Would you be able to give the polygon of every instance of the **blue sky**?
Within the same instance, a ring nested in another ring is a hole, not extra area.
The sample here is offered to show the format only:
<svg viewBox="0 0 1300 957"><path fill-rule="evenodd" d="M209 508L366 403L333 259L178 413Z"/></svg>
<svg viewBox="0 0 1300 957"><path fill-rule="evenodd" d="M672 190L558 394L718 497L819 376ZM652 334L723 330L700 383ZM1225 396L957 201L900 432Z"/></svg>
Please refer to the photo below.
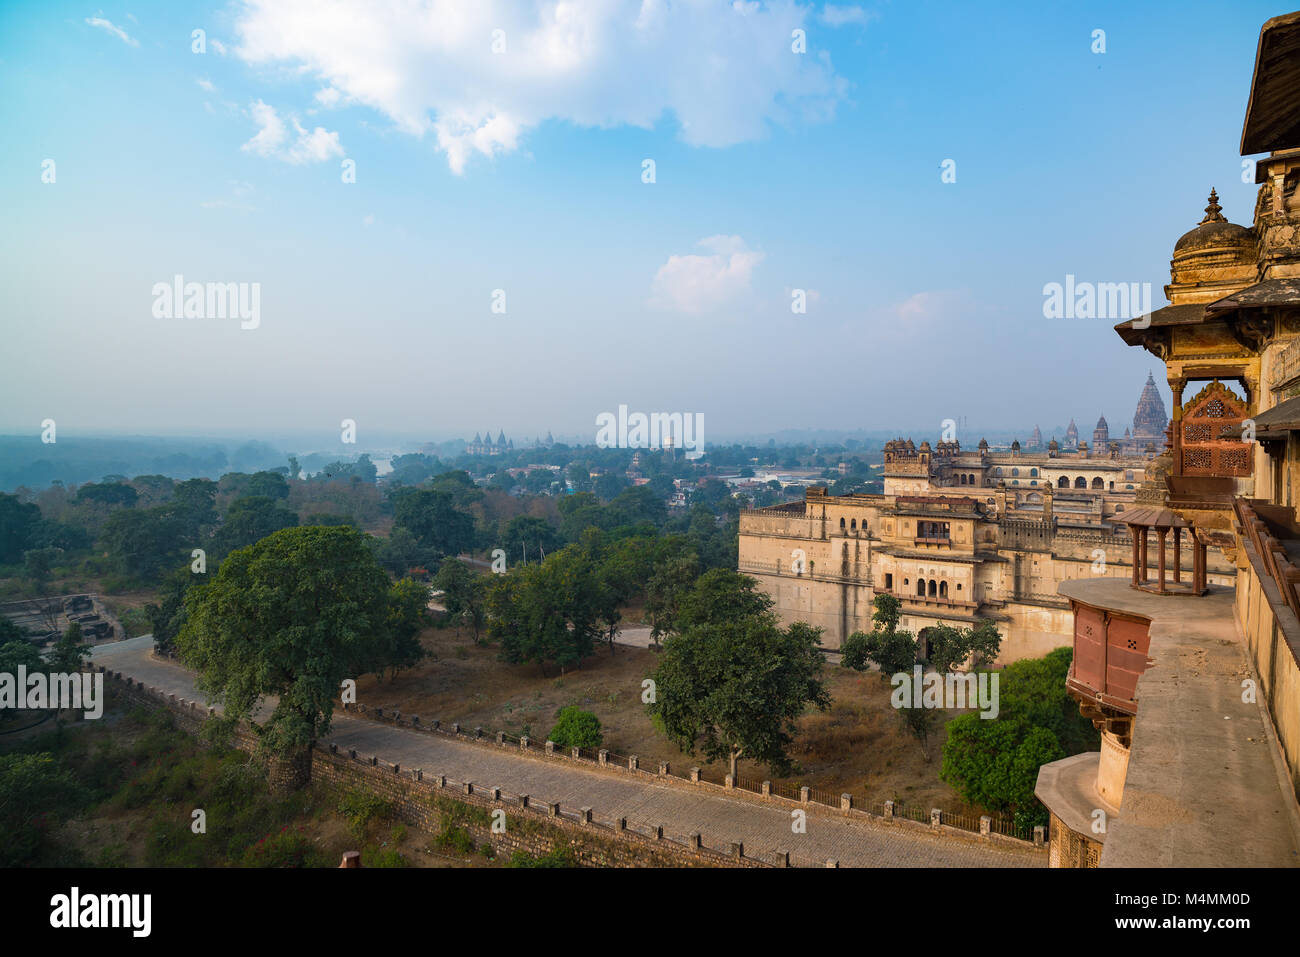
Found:
<svg viewBox="0 0 1300 957"><path fill-rule="evenodd" d="M979 429L1058 430L1073 416L1086 434L1101 412L1122 433L1154 358L1124 346L1105 319L1044 319L1042 286L1052 281L1151 282L1159 306L1174 240L1197 223L1213 184L1231 221L1250 224L1256 187L1242 183L1238 145L1259 27L1286 8L1261 3L971 4L399 4L279 2L270 5L7 3L0 10L0 292L7 360L0 388L0 431L32 433L49 417L68 433L330 432L351 417L359 430L438 438L504 428L509 435L594 433L597 414L618 409L704 413L706 440L792 428L885 429L934 438L946 417ZM260 283L260 323L155 317L153 287L179 273L188 281ZM790 311L793 289L807 290L807 313ZM805 30L807 53L791 52L791 29ZM956 161L956 183L940 182L943 160ZM193 29L205 30L206 53L192 53ZM506 313L490 311L495 289L505 290ZM1106 53L1091 53L1095 29L1105 30ZM342 162L355 161L356 183L342 183ZM654 159L656 182L642 183L644 159ZM41 182L44 160L55 160L55 183ZM504 30L505 50L492 53L493 29Z"/></svg>

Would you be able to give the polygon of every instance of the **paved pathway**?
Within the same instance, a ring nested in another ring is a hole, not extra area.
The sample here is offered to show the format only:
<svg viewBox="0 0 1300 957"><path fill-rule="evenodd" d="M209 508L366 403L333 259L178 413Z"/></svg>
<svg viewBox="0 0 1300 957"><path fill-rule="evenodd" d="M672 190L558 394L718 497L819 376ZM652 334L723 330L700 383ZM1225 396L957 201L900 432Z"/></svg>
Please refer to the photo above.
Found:
<svg viewBox="0 0 1300 957"><path fill-rule="evenodd" d="M589 806L598 819L624 818L641 826L663 825L667 833L682 837L698 830L707 845L717 848L742 840L748 852L765 855L777 850L789 851L795 862L810 863L836 859L844 866L1020 867L1047 866L1046 854L933 835L870 821L808 814L806 834L792 834L790 810L730 797L562 763L543 760L336 713L329 740L345 748L456 780L528 795L536 802L558 802L565 808ZM177 665L150 657L152 639L146 636L94 648L93 661L190 700L200 700L189 672Z"/></svg>

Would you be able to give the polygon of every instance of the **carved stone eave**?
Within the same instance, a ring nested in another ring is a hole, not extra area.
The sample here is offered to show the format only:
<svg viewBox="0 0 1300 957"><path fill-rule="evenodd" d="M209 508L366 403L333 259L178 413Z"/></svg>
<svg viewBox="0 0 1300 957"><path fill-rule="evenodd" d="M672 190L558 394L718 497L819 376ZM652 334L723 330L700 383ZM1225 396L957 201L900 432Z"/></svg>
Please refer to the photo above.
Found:
<svg viewBox="0 0 1300 957"><path fill-rule="evenodd" d="M1267 340L1273 335L1274 323L1270 316L1256 314L1237 319L1229 324L1233 337L1243 346L1252 352L1257 353L1262 350Z"/></svg>
<svg viewBox="0 0 1300 957"><path fill-rule="evenodd" d="M1162 362L1166 361L1171 351L1171 331L1167 329L1150 329L1142 332L1136 337L1136 341L1129 344L1138 344Z"/></svg>

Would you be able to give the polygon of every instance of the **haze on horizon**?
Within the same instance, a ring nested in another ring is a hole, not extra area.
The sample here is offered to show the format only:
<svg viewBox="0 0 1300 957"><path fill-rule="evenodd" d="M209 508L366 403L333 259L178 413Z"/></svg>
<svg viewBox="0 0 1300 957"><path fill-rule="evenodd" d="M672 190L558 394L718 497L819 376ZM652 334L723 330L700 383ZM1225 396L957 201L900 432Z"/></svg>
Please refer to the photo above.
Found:
<svg viewBox="0 0 1300 957"><path fill-rule="evenodd" d="M8 133L0 158L0 297L6 341L0 433L33 434L51 417L64 435L332 435L346 417L365 435L467 437L485 428L519 437L594 434L597 414L618 409L704 413L707 441L801 429L935 434L948 417L1045 434L1074 418L1085 436L1103 413L1121 435L1154 360L1117 339L1112 320L1043 318L1043 285L1064 280L1152 283L1158 309L1174 240L1198 222L1211 184L1231 221L1249 224L1254 194L1232 149L1248 92L1239 65L1253 56L1259 23L1278 11L1265 3L1104 4L1085 11L905 4L571 5L569 19L546 17L550 4L481 3L452 17L445 5L401 9L361 38L338 3L328 16L303 0L226 4L8 4L0 13L0 119ZM158 318L154 288L180 274L187 281L259 284L260 320ZM791 31L806 31L807 53L791 52ZM807 313L791 312L792 291L806 291ZM1091 52L1093 30L1106 30L1106 53ZM205 30L206 52L193 53L193 29ZM956 182L941 181L943 160L955 161Z"/></svg>

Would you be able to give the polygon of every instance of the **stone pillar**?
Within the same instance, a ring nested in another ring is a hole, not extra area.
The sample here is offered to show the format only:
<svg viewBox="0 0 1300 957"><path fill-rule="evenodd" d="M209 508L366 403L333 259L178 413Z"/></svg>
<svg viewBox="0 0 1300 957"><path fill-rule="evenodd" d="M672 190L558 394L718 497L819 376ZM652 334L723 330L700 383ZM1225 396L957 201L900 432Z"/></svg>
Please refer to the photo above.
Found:
<svg viewBox="0 0 1300 957"><path fill-rule="evenodd" d="M1034 826L1033 837L1033 842L1036 847L1042 847L1045 843L1045 828L1041 825Z"/></svg>
<svg viewBox="0 0 1300 957"><path fill-rule="evenodd" d="M761 785L761 795L765 797L770 797L771 793L771 781L763 781Z"/></svg>
<svg viewBox="0 0 1300 957"><path fill-rule="evenodd" d="M589 825L592 821L592 808L588 806L584 806L580 808L580 818L582 824Z"/></svg>
<svg viewBox="0 0 1300 957"><path fill-rule="evenodd" d="M884 811L883 815L885 819L892 820L894 816L894 802L891 800L884 803Z"/></svg>
<svg viewBox="0 0 1300 957"><path fill-rule="evenodd" d="M810 789L806 786L800 786L800 802L804 804L809 803L810 797Z"/></svg>
<svg viewBox="0 0 1300 957"><path fill-rule="evenodd" d="M607 766L608 762L608 749L600 749L598 752L598 762L600 766Z"/></svg>
<svg viewBox="0 0 1300 957"><path fill-rule="evenodd" d="M496 734L496 743L500 746L504 746L505 742L505 736L503 731L498 731Z"/></svg>
<svg viewBox="0 0 1300 957"><path fill-rule="evenodd" d="M670 767L668 762L659 762L658 773L661 776L667 776L669 773L669 767Z"/></svg>
<svg viewBox="0 0 1300 957"><path fill-rule="evenodd" d="M991 817L987 815L980 816L980 828L979 832L982 837L989 837L991 834L991 827L992 821Z"/></svg>
<svg viewBox="0 0 1300 957"><path fill-rule="evenodd" d="M354 851L348 851L343 853L341 862L339 866L340 869L361 868L360 852Z"/></svg>
<svg viewBox="0 0 1300 957"><path fill-rule="evenodd" d="M1158 539L1158 591L1163 594L1166 590L1165 584L1166 564L1166 548L1165 541L1167 530L1162 528L1157 529Z"/></svg>
<svg viewBox="0 0 1300 957"><path fill-rule="evenodd" d="M548 816L554 818L560 816L560 806L558 802L547 802L546 805Z"/></svg>
<svg viewBox="0 0 1300 957"><path fill-rule="evenodd" d="M701 769L698 767L694 767L690 769L690 782L698 785L700 782Z"/></svg>
<svg viewBox="0 0 1300 957"><path fill-rule="evenodd" d="M730 843L730 852L732 857L738 860L740 860L744 858L743 842L736 841Z"/></svg>
<svg viewBox="0 0 1300 957"><path fill-rule="evenodd" d="M1181 529L1176 526L1173 530L1173 550L1174 556L1173 579L1173 583L1180 583L1181 579Z"/></svg>
<svg viewBox="0 0 1300 957"><path fill-rule="evenodd" d="M528 736L521 736L520 741L520 750L527 751L530 746L530 740Z"/></svg>
<svg viewBox="0 0 1300 957"><path fill-rule="evenodd" d="M842 811L849 812L853 806L853 799L851 794L847 793L842 793L840 797L840 807Z"/></svg>
<svg viewBox="0 0 1300 957"><path fill-rule="evenodd" d="M930 812L930 823L932 827L936 828L942 825L942 810L937 808L932 808Z"/></svg>
<svg viewBox="0 0 1300 957"><path fill-rule="evenodd" d="M1132 585L1135 586L1139 585L1141 581L1140 574L1140 564L1138 530L1138 526L1130 526L1130 532L1132 540Z"/></svg>
<svg viewBox="0 0 1300 957"><path fill-rule="evenodd" d="M689 836L688 843L691 848L698 850L702 848L702 836L700 832L692 832Z"/></svg>
<svg viewBox="0 0 1300 957"><path fill-rule="evenodd" d="M724 787L727 789L733 789L735 786L733 778L731 774L727 774L724 778Z"/></svg>

